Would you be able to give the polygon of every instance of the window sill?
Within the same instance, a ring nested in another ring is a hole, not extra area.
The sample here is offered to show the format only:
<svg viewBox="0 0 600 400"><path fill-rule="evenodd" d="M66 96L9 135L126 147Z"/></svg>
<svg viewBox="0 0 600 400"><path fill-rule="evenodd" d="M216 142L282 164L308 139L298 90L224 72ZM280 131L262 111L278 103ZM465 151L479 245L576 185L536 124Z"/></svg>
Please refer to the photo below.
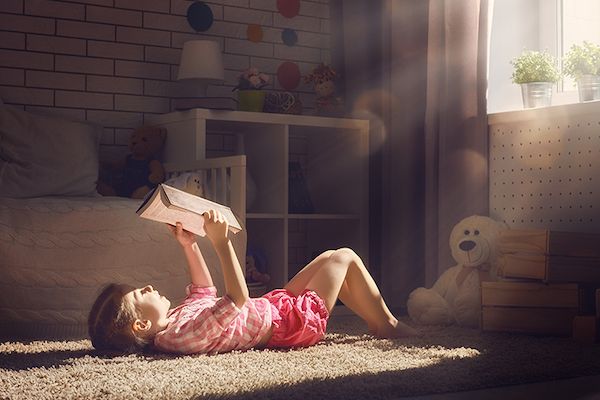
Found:
<svg viewBox="0 0 600 400"><path fill-rule="evenodd" d="M492 113L488 114L488 125L495 125L505 123L510 123L524 121L528 121L551 118L555 119L562 116L567 117L590 114L600 114L600 100L582 103L578 103L559 105L530 109Z"/></svg>

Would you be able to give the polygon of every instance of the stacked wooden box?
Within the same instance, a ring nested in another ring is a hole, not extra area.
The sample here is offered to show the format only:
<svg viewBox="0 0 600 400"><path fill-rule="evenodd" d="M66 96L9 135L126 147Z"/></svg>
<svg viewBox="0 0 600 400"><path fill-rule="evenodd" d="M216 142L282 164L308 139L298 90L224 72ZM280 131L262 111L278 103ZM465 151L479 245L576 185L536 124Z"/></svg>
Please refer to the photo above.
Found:
<svg viewBox="0 0 600 400"><path fill-rule="evenodd" d="M495 282L482 282L482 330L501 331L564 336L585 331L584 335L597 337L598 322L596 302L600 292L596 290L600 285L600 234L561 232L546 230L505 230L499 237L498 248L499 254L498 273L502 280Z"/></svg>

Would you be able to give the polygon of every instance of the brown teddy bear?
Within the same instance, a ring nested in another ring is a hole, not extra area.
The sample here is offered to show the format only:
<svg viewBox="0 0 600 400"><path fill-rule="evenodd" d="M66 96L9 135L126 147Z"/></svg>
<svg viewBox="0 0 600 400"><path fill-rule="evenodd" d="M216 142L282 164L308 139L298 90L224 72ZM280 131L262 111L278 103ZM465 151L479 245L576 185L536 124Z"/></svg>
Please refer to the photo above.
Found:
<svg viewBox="0 0 600 400"><path fill-rule="evenodd" d="M97 187L98 193L104 196L117 196L141 199L150 191L165 179L165 171L158 158L164 146L167 131L163 128L143 126L132 132L129 141L129 147L130 153L123 160L108 166L109 172L108 180L99 179Z"/></svg>

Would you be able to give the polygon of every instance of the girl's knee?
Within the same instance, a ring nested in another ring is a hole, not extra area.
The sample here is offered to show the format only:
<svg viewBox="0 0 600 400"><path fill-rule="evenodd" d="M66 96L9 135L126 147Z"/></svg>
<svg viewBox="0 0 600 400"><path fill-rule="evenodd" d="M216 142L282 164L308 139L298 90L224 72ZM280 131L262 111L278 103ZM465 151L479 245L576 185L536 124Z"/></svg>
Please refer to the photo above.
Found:
<svg viewBox="0 0 600 400"><path fill-rule="evenodd" d="M332 254L328 257L331 259L341 263L345 263L347 264L355 260L358 256L352 249L348 248L340 248L332 252Z"/></svg>
<svg viewBox="0 0 600 400"><path fill-rule="evenodd" d="M318 256L318 258L328 258L335 253L335 250L328 250L326 251L325 251Z"/></svg>

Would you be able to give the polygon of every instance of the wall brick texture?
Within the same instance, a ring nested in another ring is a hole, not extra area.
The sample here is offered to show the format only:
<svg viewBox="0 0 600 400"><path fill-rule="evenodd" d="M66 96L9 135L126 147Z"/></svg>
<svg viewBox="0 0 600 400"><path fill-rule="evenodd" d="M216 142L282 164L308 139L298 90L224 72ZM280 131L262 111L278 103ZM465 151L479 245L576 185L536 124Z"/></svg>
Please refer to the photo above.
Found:
<svg viewBox="0 0 600 400"><path fill-rule="evenodd" d="M268 89L281 90L276 77L277 68L284 61L295 61L304 75L321 62L330 63L329 0L301 0L300 15L288 20L278 13L275 0L219 0L207 1L214 15L214 23L208 31L196 33L187 23L186 14L191 0L0 0L0 96L4 102L30 111L92 121L105 127L100 157L111 158L126 151L127 137L132 129L143 124L147 115L173 111L174 99L191 95L188 88L175 80L182 46L185 41L195 39L217 40L223 52L226 82L208 87L208 96L236 96L231 90L237 82L237 76L251 65L270 75L272 84ZM234 146L230 136L210 141L209 155L230 154ZM296 89L307 112L314 106L314 95L310 86L302 84ZM261 24L265 35L261 43L253 43L246 39L247 24ZM282 43L281 34L284 28L296 29L298 37L297 45L291 47Z"/></svg>

